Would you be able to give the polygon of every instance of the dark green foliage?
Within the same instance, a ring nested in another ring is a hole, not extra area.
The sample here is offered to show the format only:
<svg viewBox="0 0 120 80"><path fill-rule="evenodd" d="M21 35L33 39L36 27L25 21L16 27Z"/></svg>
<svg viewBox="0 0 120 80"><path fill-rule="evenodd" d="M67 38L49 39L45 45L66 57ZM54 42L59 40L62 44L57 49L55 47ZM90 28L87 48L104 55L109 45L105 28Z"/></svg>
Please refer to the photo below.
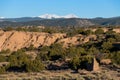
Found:
<svg viewBox="0 0 120 80"><path fill-rule="evenodd" d="M120 34L118 33L114 33L112 34L108 34L106 35L106 39L111 38L115 39L114 43L115 42L119 42L120 40Z"/></svg>
<svg viewBox="0 0 120 80"><path fill-rule="evenodd" d="M119 65L120 65L120 51L116 52L115 52L111 54L111 59L112 57L113 62Z"/></svg>
<svg viewBox="0 0 120 80"><path fill-rule="evenodd" d="M35 49L34 45L30 45L28 48L24 48L27 50L25 51L30 51L35 50Z"/></svg>
<svg viewBox="0 0 120 80"><path fill-rule="evenodd" d="M67 50L66 56L71 58L76 56L85 55L86 53L85 49L81 47L71 47L68 49Z"/></svg>
<svg viewBox="0 0 120 80"><path fill-rule="evenodd" d="M19 27L13 28L17 31L23 31L36 32L41 32L42 30L36 26L31 26L33 27Z"/></svg>
<svg viewBox="0 0 120 80"><path fill-rule="evenodd" d="M116 42L116 39L114 38L109 38L108 37L107 42L113 43Z"/></svg>
<svg viewBox="0 0 120 80"><path fill-rule="evenodd" d="M67 36L70 37L74 36L80 33L78 32L80 31L77 31L81 29L76 29L74 26L70 28L69 29L69 30L65 32L67 32Z"/></svg>
<svg viewBox="0 0 120 80"><path fill-rule="evenodd" d="M26 71L29 72L39 72L44 69L45 69L44 65L43 64L40 60L32 60L34 61L29 61L26 65Z"/></svg>
<svg viewBox="0 0 120 80"><path fill-rule="evenodd" d="M47 46L39 47L38 51L39 49L39 55L38 53L37 59L40 59L44 61L49 60L53 60L64 59L66 54L66 52L64 48L63 49L62 44L58 44L57 43L53 44L51 46Z"/></svg>
<svg viewBox="0 0 120 80"><path fill-rule="evenodd" d="M41 32L41 29L37 27L30 27L26 29L28 30L26 31L35 32Z"/></svg>
<svg viewBox="0 0 120 80"><path fill-rule="evenodd" d="M82 69L86 69L87 68L87 64L92 64L93 57L89 55L85 55L83 56L77 56L73 57L71 61L70 62L70 67L74 70L79 71L77 70L81 68Z"/></svg>
<svg viewBox="0 0 120 80"><path fill-rule="evenodd" d="M49 56L51 60L56 60L62 58L66 57L65 56L65 51L62 46L61 44L52 44L50 47Z"/></svg>
<svg viewBox="0 0 120 80"><path fill-rule="evenodd" d="M19 31L27 31L27 28L18 27L14 30Z"/></svg>
<svg viewBox="0 0 120 80"><path fill-rule="evenodd" d="M81 29L77 29L76 32L79 34L83 34L84 33L84 29L80 28Z"/></svg>
<svg viewBox="0 0 120 80"><path fill-rule="evenodd" d="M103 52L109 52L110 48L111 50L113 46L111 42L103 42L103 44L101 46L103 50Z"/></svg>
<svg viewBox="0 0 120 80"><path fill-rule="evenodd" d="M115 33L115 31L109 30L104 34L109 35L111 35Z"/></svg>
<svg viewBox="0 0 120 80"><path fill-rule="evenodd" d="M9 54L10 52L10 50L8 49L6 50L2 50L0 53L1 54Z"/></svg>
<svg viewBox="0 0 120 80"><path fill-rule="evenodd" d="M6 58L7 59L5 56L0 55L0 62L6 62Z"/></svg>
<svg viewBox="0 0 120 80"><path fill-rule="evenodd" d="M46 61L50 59L49 55L50 49L50 47L46 46L42 46L44 47L39 47L38 49L39 53L36 58L43 61Z"/></svg>
<svg viewBox="0 0 120 80"><path fill-rule="evenodd" d="M88 49L88 54L95 55L101 52L95 47L93 46Z"/></svg>
<svg viewBox="0 0 120 80"><path fill-rule="evenodd" d="M44 52L43 50L43 52L41 51L37 56L36 58L43 61L46 61L50 59L48 55L48 52Z"/></svg>
<svg viewBox="0 0 120 80"><path fill-rule="evenodd" d="M33 60L33 61L29 58L31 57L26 54L25 53L24 51L20 50L17 51L12 53L8 58L8 62L9 62L11 63L7 66L7 70L10 71L18 71L22 72L20 71L34 72L38 72L42 70L43 68L44 70L44 67L42 63L39 59L37 60Z"/></svg>
<svg viewBox="0 0 120 80"><path fill-rule="evenodd" d="M103 34L104 32L104 30L100 28L96 30L95 33L96 34Z"/></svg>
<svg viewBox="0 0 120 80"><path fill-rule="evenodd" d="M0 67L0 74L2 74L6 72L5 67Z"/></svg>
<svg viewBox="0 0 120 80"><path fill-rule="evenodd" d="M114 40L115 38L117 42L120 42L120 34L116 33L115 35L114 33Z"/></svg>
<svg viewBox="0 0 120 80"><path fill-rule="evenodd" d="M74 58L70 61L70 65L72 69L77 70L80 68L80 61L81 63L79 56L75 56L77 57L72 57Z"/></svg>
<svg viewBox="0 0 120 80"><path fill-rule="evenodd" d="M21 50L19 50L17 51L12 53L8 58L8 62L10 62L10 63L7 67L8 72L10 69L10 71L12 70L15 71L13 70L17 71L25 71L24 68L26 63L30 61L28 60L30 60L28 55L24 54L26 53ZM20 69L21 70L19 70L19 69Z"/></svg>
<svg viewBox="0 0 120 80"><path fill-rule="evenodd" d="M85 35L89 35L94 33L90 30L85 30L85 29L81 27L82 28L78 27L73 27L69 28L66 29L65 27L66 31L63 32L67 32L67 36L70 37L72 37L79 34ZM64 28L63 27L63 29L64 29ZM68 29L68 30L67 31L67 29Z"/></svg>
<svg viewBox="0 0 120 80"><path fill-rule="evenodd" d="M2 29L5 31L10 31L14 30L19 31L23 31L36 32L41 32L42 30L43 29L36 27L38 26L26 27L20 27L16 26L18 27L6 27Z"/></svg>
<svg viewBox="0 0 120 80"><path fill-rule="evenodd" d="M94 33L90 30L87 30L82 33L85 35L89 35Z"/></svg>
<svg viewBox="0 0 120 80"><path fill-rule="evenodd" d="M12 27L4 27L4 29L2 30L7 31L11 31L15 29Z"/></svg>
<svg viewBox="0 0 120 80"><path fill-rule="evenodd" d="M59 29L58 29L54 27L47 27L42 30L42 31L47 33L51 33L50 34L59 32Z"/></svg>
<svg viewBox="0 0 120 80"><path fill-rule="evenodd" d="M67 36L70 37L75 36L77 33L73 31L74 32L70 31L72 32L67 32Z"/></svg>

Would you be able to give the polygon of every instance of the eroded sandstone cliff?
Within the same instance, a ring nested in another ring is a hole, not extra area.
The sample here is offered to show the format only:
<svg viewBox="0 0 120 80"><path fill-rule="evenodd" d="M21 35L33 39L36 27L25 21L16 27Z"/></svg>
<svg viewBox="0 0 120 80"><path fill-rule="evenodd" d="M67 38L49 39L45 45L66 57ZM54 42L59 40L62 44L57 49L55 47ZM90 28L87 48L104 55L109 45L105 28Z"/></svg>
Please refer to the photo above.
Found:
<svg viewBox="0 0 120 80"><path fill-rule="evenodd" d="M0 50L11 49L9 50L14 51L21 48L25 47L29 47L30 45L34 45L34 47L38 47L42 45L46 45L48 46L55 42L56 40L64 38L66 35L64 34L59 33L51 34L45 33L31 32L25 32L11 31L6 32L0 31Z"/></svg>
<svg viewBox="0 0 120 80"><path fill-rule="evenodd" d="M35 46L33 47L45 46L49 46L54 43L63 43L63 46L67 47L67 46L71 45L75 45L87 42L91 39L94 39L95 41L96 37L95 35L86 36L80 35L81 34L71 37L67 37L65 33L54 33L52 34L40 32L29 32L13 31L9 31L3 32L5 31L0 31L0 50L4 50L9 49L12 51L16 51L17 50L25 47L29 47L31 45Z"/></svg>

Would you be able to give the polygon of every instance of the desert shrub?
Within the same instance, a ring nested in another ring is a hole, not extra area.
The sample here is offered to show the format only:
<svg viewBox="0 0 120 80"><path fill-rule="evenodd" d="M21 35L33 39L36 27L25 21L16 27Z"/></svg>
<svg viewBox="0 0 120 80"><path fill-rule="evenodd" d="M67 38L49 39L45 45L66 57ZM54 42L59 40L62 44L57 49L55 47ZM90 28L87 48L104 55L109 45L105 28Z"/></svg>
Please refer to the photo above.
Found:
<svg viewBox="0 0 120 80"><path fill-rule="evenodd" d="M70 28L67 32L67 36L70 37L74 36L78 34L82 34L83 30L83 29Z"/></svg>
<svg viewBox="0 0 120 80"><path fill-rule="evenodd" d="M39 28L35 27L30 27L29 29L28 27L28 31L33 32L40 32Z"/></svg>
<svg viewBox="0 0 120 80"><path fill-rule="evenodd" d="M115 38L107 38L107 42L113 43L117 41L116 40Z"/></svg>
<svg viewBox="0 0 120 80"><path fill-rule="evenodd" d="M20 71L34 72L38 72L42 70L43 68L44 70L44 66L40 60L41 59L36 59L32 61L28 55L27 54L26 55L24 51L20 50L17 51L12 53L8 58L8 62L10 62L10 63L7 67L7 71L18 71L22 72Z"/></svg>
<svg viewBox="0 0 120 80"><path fill-rule="evenodd" d="M113 62L120 65L120 51L116 52L115 52L111 54L111 59L112 57Z"/></svg>
<svg viewBox="0 0 120 80"><path fill-rule="evenodd" d="M59 44L55 43L57 44L52 44L50 47L49 56L51 60L56 60L62 58L66 57L65 56L65 51L62 46L63 45Z"/></svg>
<svg viewBox="0 0 120 80"><path fill-rule="evenodd" d="M0 55L0 62L6 62L6 58L7 59L5 56Z"/></svg>
<svg viewBox="0 0 120 80"><path fill-rule="evenodd" d="M69 63L70 68L74 70L78 71L78 69L86 69L87 68L87 64L92 64L93 56L87 55L83 55L85 56L77 56L73 57L71 61Z"/></svg>
<svg viewBox="0 0 120 80"><path fill-rule="evenodd" d="M10 53L10 49L6 49L8 50L1 50L0 54L9 54Z"/></svg>
<svg viewBox="0 0 120 80"><path fill-rule="evenodd" d="M0 67L0 74L2 74L6 72L5 67Z"/></svg>
<svg viewBox="0 0 120 80"><path fill-rule="evenodd" d="M76 56L75 58L74 56L70 62L70 64L69 64L72 69L77 70L78 70L80 66L80 61L81 63L79 56Z"/></svg>
<svg viewBox="0 0 120 80"><path fill-rule="evenodd" d="M81 63L82 62L92 63L93 57L95 56L89 55L83 55L85 56L80 56Z"/></svg>
<svg viewBox="0 0 120 80"><path fill-rule="evenodd" d="M83 34L84 30L85 29L80 28L82 29L78 29L75 31L79 34Z"/></svg>
<svg viewBox="0 0 120 80"><path fill-rule="evenodd" d="M55 44L50 45L52 46L47 46L39 47L38 49L39 53L37 57L39 59L44 60L42 61L49 60L56 60L62 58L66 57L65 56L65 50L62 46L62 44L55 43Z"/></svg>
<svg viewBox="0 0 120 80"><path fill-rule="evenodd" d="M87 30L82 33L85 35L89 35L94 33L90 30Z"/></svg>
<svg viewBox="0 0 120 80"><path fill-rule="evenodd" d="M29 60L30 60L28 55L24 54L26 53L20 50L17 51L12 53L8 58L8 62L9 62L11 63L7 66L7 70L10 71L25 71L24 66L25 68L25 64L27 64Z"/></svg>
<svg viewBox="0 0 120 80"><path fill-rule="evenodd" d="M39 32L43 31L39 28L35 26L31 26L33 27L18 27L14 29L17 31L24 31L35 32Z"/></svg>
<svg viewBox="0 0 120 80"><path fill-rule="evenodd" d="M89 53L87 54L95 55L101 52L95 47L93 46L89 48L87 52Z"/></svg>
<svg viewBox="0 0 120 80"><path fill-rule="evenodd" d="M26 64L26 68L25 66L27 72L40 72L40 71L45 69L44 65L43 64L40 60L32 60L34 61L30 61Z"/></svg>
<svg viewBox="0 0 120 80"><path fill-rule="evenodd" d="M108 31L104 33L107 35L111 35L115 33L115 31L109 30Z"/></svg>
<svg viewBox="0 0 120 80"><path fill-rule="evenodd" d="M70 31L68 32L67 33L67 37L71 37L76 35L78 33L74 31Z"/></svg>
<svg viewBox="0 0 120 80"><path fill-rule="evenodd" d="M105 52L109 52L110 48L111 50L113 46L111 42L103 42L101 46L104 53Z"/></svg>
<svg viewBox="0 0 120 80"><path fill-rule="evenodd" d="M71 58L72 57L78 56L86 54L86 52L84 48L80 47L75 47L73 46L67 49L67 51L66 56Z"/></svg>
<svg viewBox="0 0 120 80"><path fill-rule="evenodd" d="M4 27L3 31L4 30L5 31L9 31L16 30L12 27Z"/></svg>
<svg viewBox="0 0 120 80"><path fill-rule="evenodd" d="M115 34L110 34L106 35L106 39L111 38L115 39L115 41L119 42L120 40L120 35L117 33L113 33Z"/></svg>
<svg viewBox="0 0 120 80"><path fill-rule="evenodd" d="M115 38L118 43L120 40L120 34L116 33L115 35L114 33L114 40Z"/></svg>
<svg viewBox="0 0 120 80"><path fill-rule="evenodd" d="M43 29L42 32L50 33L50 34L59 32L57 28L53 27L47 27Z"/></svg>
<svg viewBox="0 0 120 80"><path fill-rule="evenodd" d="M36 59L40 60L45 61L49 60L48 52L42 51L40 51L36 58Z"/></svg>
<svg viewBox="0 0 120 80"><path fill-rule="evenodd" d="M96 34L103 34L104 32L104 30L100 28L96 30L95 33Z"/></svg>
<svg viewBox="0 0 120 80"><path fill-rule="evenodd" d="M51 58L49 57L50 47L48 46L43 46L38 48L39 53L36 58L41 60L44 61L49 60Z"/></svg>
<svg viewBox="0 0 120 80"><path fill-rule="evenodd" d="M14 30L19 31L27 31L27 29L26 28L18 27Z"/></svg>
<svg viewBox="0 0 120 80"><path fill-rule="evenodd" d="M26 51L30 51L35 50L34 44L33 46L32 43L29 47L25 48Z"/></svg>
<svg viewBox="0 0 120 80"><path fill-rule="evenodd" d="M8 58L8 62L9 61L11 66L19 66L19 67L23 65L24 65L25 62L29 61L29 56L27 55L23 52L16 52L12 53Z"/></svg>
<svg viewBox="0 0 120 80"><path fill-rule="evenodd" d="M43 47L39 46L38 49L38 51L46 51L46 52L50 50L50 47L48 46L41 46Z"/></svg>

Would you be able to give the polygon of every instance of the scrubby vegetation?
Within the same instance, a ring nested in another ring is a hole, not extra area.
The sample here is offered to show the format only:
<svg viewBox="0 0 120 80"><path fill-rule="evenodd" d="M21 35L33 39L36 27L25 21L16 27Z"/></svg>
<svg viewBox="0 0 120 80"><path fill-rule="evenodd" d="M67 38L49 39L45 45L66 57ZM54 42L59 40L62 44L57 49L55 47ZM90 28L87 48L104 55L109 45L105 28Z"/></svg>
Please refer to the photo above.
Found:
<svg viewBox="0 0 120 80"><path fill-rule="evenodd" d="M86 64L92 64L93 60L93 58L96 58L100 63L100 60L105 59L111 59L113 64L115 64L120 65L120 43L119 45L120 39L120 34L113 31L113 29L108 29L108 31L104 32L103 28L99 28L94 31L93 32L91 28L83 29L85 28L75 28L73 27L69 28L69 27L65 29L64 27L63 29L61 28L39 28L40 29L33 27L29 28L14 28L16 29L7 28L3 29L6 31L15 30L19 31L23 31L42 32L46 32L51 34L54 33L66 33L68 38L76 35L79 34L86 36L92 35L96 35L97 36L97 40L95 41L91 39L89 42L82 44L76 45L72 45L67 47L63 47L63 44L57 43L55 43L50 46L41 46L37 48L36 48L32 45L26 48L23 48L19 50L12 52L8 49L9 50L2 50L0 53L0 62L9 62L9 64L4 66L0 67L0 72L3 73L7 71L8 72L14 72L12 71L19 72L39 72L43 70L49 70L49 67L47 66L51 66L56 62L61 62L66 63L67 67L68 65L67 69L70 69L78 71L80 69L85 69L87 68ZM25 53L27 52L31 51L30 52L32 51L36 53L37 55L35 59L31 59L31 55ZM65 69L63 68L57 68L60 69Z"/></svg>

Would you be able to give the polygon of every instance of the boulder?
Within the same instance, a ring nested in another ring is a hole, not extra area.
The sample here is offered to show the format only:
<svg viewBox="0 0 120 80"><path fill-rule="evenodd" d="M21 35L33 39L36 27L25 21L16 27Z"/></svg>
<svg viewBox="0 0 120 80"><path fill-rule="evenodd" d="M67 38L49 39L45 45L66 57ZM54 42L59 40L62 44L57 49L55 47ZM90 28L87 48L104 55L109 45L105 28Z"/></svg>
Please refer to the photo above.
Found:
<svg viewBox="0 0 120 80"><path fill-rule="evenodd" d="M99 71L100 69L99 64L95 58L93 60L93 71Z"/></svg>
<svg viewBox="0 0 120 80"><path fill-rule="evenodd" d="M86 67L87 65L87 70L90 71L99 71L100 69L99 64L95 58L94 58L92 62L93 63L87 63L87 64Z"/></svg>
<svg viewBox="0 0 120 80"><path fill-rule="evenodd" d="M112 63L111 59L102 59L100 62L100 64L108 65Z"/></svg>

